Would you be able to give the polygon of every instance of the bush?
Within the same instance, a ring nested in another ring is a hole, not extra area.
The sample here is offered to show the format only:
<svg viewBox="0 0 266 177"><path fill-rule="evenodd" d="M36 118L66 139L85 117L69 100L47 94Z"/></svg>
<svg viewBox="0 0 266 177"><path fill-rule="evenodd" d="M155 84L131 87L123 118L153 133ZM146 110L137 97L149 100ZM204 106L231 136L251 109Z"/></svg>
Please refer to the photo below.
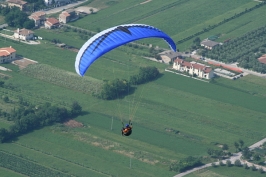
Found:
<svg viewBox="0 0 266 177"><path fill-rule="evenodd" d="M231 168L232 164L230 160L226 160L226 164L229 168L230 166Z"/></svg>
<svg viewBox="0 0 266 177"><path fill-rule="evenodd" d="M254 163L251 167L252 172L253 171L256 171L257 169L254 165Z"/></svg>
<svg viewBox="0 0 266 177"><path fill-rule="evenodd" d="M219 164L220 166L224 166L224 163L221 161L219 161Z"/></svg>
<svg viewBox="0 0 266 177"><path fill-rule="evenodd" d="M238 158L234 163L235 166L240 167L242 166L241 162Z"/></svg>
<svg viewBox="0 0 266 177"><path fill-rule="evenodd" d="M196 167L203 165L203 163L199 160L201 159L194 157L190 156L188 157L180 160L179 163L172 163L170 166L170 171L183 172Z"/></svg>

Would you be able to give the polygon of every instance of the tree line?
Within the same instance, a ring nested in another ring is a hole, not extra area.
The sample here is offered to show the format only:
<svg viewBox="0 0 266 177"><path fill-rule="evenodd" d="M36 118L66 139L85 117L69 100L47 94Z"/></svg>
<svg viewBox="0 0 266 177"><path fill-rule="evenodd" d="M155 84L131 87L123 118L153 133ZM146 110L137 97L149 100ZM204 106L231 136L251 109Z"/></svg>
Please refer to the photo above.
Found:
<svg viewBox="0 0 266 177"><path fill-rule="evenodd" d="M63 122L71 118L78 116L82 112L82 108L78 102L73 102L71 105L69 111L67 108L54 105L47 103L37 106L34 105L23 99L23 97L19 97L17 103L18 103L18 107L12 109L8 112L0 109L0 116L5 118L6 120L15 122L8 129L4 128L0 128L0 142L2 143L10 140L21 135L29 132L36 129L58 122ZM2 96L3 101L7 103L11 102L7 95ZM7 88L4 81L0 81L0 87L4 87Z"/></svg>
<svg viewBox="0 0 266 177"><path fill-rule="evenodd" d="M266 53L266 26L263 26L247 33L235 39L231 40L227 42L222 45L219 45L215 47L211 50L204 49L202 52L202 55L219 61L228 62L226 63L238 62L240 67L246 68L247 69L251 69L258 72L265 73L266 73L266 65L258 61L259 57Z"/></svg>
<svg viewBox="0 0 266 177"><path fill-rule="evenodd" d="M50 104L51 103L46 103L37 107L30 104L27 106L21 105L16 110L14 107L10 113L3 111L0 112L0 116L4 116L7 120L15 122L14 123L14 124L9 127L9 129L4 128L0 128L0 142L2 143L10 140L21 135L42 127L50 125L57 122L63 122L80 114L82 110L82 108L77 102L73 102L73 103L70 110L68 110L64 107L55 106Z"/></svg>
<svg viewBox="0 0 266 177"><path fill-rule="evenodd" d="M129 81L125 79L115 79L111 81L105 81L105 82L100 93L94 94L94 96L98 97L98 98L106 100L110 100L117 99L128 94L132 91L133 87L133 85L138 85L146 83L155 79L160 75L159 70L155 67L149 66L147 67L141 67L140 66L139 73L130 77Z"/></svg>
<svg viewBox="0 0 266 177"><path fill-rule="evenodd" d="M36 26L34 21L29 19L27 14L19 9L18 7L11 7L5 6L7 7L0 6L0 14L4 16L5 16L5 22L11 27L22 28L31 29Z"/></svg>

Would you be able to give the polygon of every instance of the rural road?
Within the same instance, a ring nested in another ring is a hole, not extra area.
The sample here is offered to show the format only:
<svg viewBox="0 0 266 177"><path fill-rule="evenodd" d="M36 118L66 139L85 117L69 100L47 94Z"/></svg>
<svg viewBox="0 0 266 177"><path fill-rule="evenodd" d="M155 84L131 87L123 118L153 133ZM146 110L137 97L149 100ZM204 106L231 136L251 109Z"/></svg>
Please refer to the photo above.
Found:
<svg viewBox="0 0 266 177"><path fill-rule="evenodd" d="M49 10L45 10L46 15L47 14L50 14L57 13L66 9L72 8L83 3L87 1L88 0L83 0L85 1L80 1L73 3L68 4L63 6L57 7Z"/></svg>
<svg viewBox="0 0 266 177"><path fill-rule="evenodd" d="M257 168L261 168L265 171L266 171L266 167L261 166L257 165L254 164L240 159L241 155L241 152L237 153L233 154L234 155L230 157L230 159L223 160L223 163L226 164L226 160L230 160L232 164L237 160L239 159L243 165L245 163L249 166L255 165ZM174 177L180 177L184 176L188 174L196 171L202 169L212 166L210 162L209 164L206 164L202 166L194 168L185 172L175 175ZM263 139L257 142L250 146L249 145L249 149L251 149L251 150L262 145L265 141L266 143L266 138ZM214 164L219 165L219 161Z"/></svg>

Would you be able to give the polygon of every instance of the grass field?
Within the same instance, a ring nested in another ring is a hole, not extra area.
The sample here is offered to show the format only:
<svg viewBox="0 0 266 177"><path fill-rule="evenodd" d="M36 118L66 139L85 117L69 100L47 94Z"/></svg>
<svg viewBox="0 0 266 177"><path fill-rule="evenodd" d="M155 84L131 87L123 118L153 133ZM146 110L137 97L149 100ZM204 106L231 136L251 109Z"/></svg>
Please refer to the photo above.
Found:
<svg viewBox="0 0 266 177"><path fill-rule="evenodd" d="M58 48L47 40L57 39L69 45L79 48L85 41L80 38L78 34L70 30L66 33L56 30L50 31L42 29L35 30L36 34L44 38L39 45L28 45L0 38L0 47L11 46L17 50L17 54L39 62L23 70L11 64L0 64L13 72L0 71L10 76L4 83L12 85L15 89L0 88L0 94L8 96L15 103L5 103L0 99L0 109L7 111L17 107L16 102L19 96L23 96L26 100L37 105L47 102L57 105L69 107L73 101L78 101L85 112L74 120L83 123L84 127L80 128L71 128L58 124L28 133L8 143L1 144L0 150L9 155L21 159L30 164L37 164L47 170L75 176L174 176L177 172L169 172L169 164L187 156L207 156L207 148L219 149L218 144L228 144L230 152L235 152L234 142L242 139L247 147L265 136L266 112L265 108L266 98L265 79L249 75L235 81L219 78L212 83L207 83L165 72L166 65L150 61L142 58L140 53L149 53L147 48L140 49L124 46L112 51L94 63L83 78L77 76L74 69L75 58L77 53L72 51ZM212 24L255 5L257 3L247 0L241 0L221 2L217 0L211 2L206 0L188 1L182 0L176 1L172 0L161 2L153 0L145 4L140 4L144 0L134 1L128 1L122 0L117 3L110 4L96 14L88 16L70 24L93 30L102 29L125 22L147 23L163 29L177 40L197 31L207 25ZM119 100L109 101L98 100L90 95L90 89L103 80L110 80L116 78L127 78L138 71L139 66L157 66L163 75L155 81L140 86L131 94ZM262 7L223 25L201 36L220 33L224 34L219 41L248 31L262 23L265 7ZM251 170L245 173L244 169L218 167L190 175L195 176L218 176L260 174ZM134 132L129 138L120 136L121 120L127 121L133 115ZM0 117L0 128L6 128L12 124ZM0 175L13 176L12 171L0 168ZM105 1L94 1L95 5L104 7ZM161 44L160 40L149 40L157 44ZM178 135L169 130L179 131ZM189 46L189 41L182 46ZM113 117L112 131L110 129ZM259 13L261 17L255 18ZM207 158L206 162L211 160Z"/></svg>
<svg viewBox="0 0 266 177"><path fill-rule="evenodd" d="M4 18L4 16L0 15L0 25L5 23Z"/></svg>

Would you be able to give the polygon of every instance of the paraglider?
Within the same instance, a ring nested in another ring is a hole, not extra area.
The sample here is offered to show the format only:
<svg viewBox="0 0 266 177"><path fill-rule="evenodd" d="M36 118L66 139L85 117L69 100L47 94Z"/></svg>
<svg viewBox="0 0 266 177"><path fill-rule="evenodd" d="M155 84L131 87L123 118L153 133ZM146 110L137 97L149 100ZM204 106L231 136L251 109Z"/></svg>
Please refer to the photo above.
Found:
<svg viewBox="0 0 266 177"><path fill-rule="evenodd" d="M125 127L122 121L123 128L122 126L121 132L122 136L127 136L131 135L133 126L132 125L131 121L130 119L128 125L127 123Z"/></svg>
<svg viewBox="0 0 266 177"><path fill-rule="evenodd" d="M75 67L76 71L80 76L84 76L85 73L92 63L100 57L106 53L122 45L139 39L155 37L156 38L161 38L165 40L173 51L176 51L176 46L174 42L167 34L160 30L152 26L141 24L127 24L125 25L121 25L110 28L98 33L89 39L82 47L79 51L76 57Z"/></svg>
<svg viewBox="0 0 266 177"><path fill-rule="evenodd" d="M126 25L121 25L110 28L98 33L89 39L81 48L76 56L75 67L76 73L83 77L87 70L91 65L96 60L106 53L120 46L133 41L146 38L161 38L165 40L169 46L175 53L176 47L175 43L167 34L160 30L152 26L147 25L143 24L124 24ZM127 136L131 135L133 126L130 119L129 123L125 127L121 119L123 126L121 132L123 136Z"/></svg>

